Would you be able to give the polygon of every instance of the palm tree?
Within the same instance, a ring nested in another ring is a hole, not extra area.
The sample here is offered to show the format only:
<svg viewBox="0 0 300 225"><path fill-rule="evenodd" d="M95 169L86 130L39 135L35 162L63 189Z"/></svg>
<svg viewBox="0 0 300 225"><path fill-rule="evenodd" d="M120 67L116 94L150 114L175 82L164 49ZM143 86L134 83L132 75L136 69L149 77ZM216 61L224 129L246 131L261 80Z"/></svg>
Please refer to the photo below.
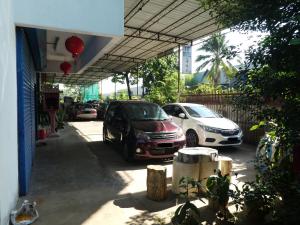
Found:
<svg viewBox="0 0 300 225"><path fill-rule="evenodd" d="M214 86L218 85L220 81L221 71L224 71L226 75L230 78L236 74L237 70L228 60L232 58L235 54L234 47L232 46L228 46L228 42L225 40L225 36L220 33L216 33L203 44L204 45L197 50L200 51L204 51L209 54L203 55L199 55L196 60L196 62L203 62L197 69L198 72L208 66L210 67L205 74L205 77L208 77L212 82Z"/></svg>

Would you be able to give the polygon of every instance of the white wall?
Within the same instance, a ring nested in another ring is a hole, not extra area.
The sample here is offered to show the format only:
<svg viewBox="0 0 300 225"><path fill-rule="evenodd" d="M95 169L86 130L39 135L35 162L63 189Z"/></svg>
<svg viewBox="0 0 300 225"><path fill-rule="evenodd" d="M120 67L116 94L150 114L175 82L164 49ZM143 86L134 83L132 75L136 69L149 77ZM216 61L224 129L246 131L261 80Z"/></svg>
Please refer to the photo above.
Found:
<svg viewBox="0 0 300 225"><path fill-rule="evenodd" d="M16 69L16 52L15 29L12 13L12 0L0 0L0 77L0 152L0 225L7 225L9 220L9 213L15 206L18 196L18 157L17 134L17 92Z"/></svg>
<svg viewBox="0 0 300 225"><path fill-rule="evenodd" d="M122 36L124 32L124 0L13 0L15 3L14 12L16 24L21 26L47 29L52 30L57 30L89 34L103 36Z"/></svg>

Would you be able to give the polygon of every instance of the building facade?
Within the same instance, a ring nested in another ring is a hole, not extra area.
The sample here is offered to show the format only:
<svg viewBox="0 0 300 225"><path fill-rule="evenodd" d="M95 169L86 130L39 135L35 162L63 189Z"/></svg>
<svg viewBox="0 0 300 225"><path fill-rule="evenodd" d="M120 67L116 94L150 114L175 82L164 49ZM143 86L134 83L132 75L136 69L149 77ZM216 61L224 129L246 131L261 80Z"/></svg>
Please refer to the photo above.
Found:
<svg viewBox="0 0 300 225"><path fill-rule="evenodd" d="M108 45L122 36L124 32L124 0L89 0L85 1L75 0L25 0L0 0L0 103L1 107L0 114L0 213L0 225L9 225L9 215L11 210L15 208L19 196L24 195L28 192L31 173L31 167L35 152L36 134L36 119L37 115L36 100L36 92L39 84L40 72L46 69L54 68L60 59L56 56L50 55L47 42L51 35L61 39L70 35L81 35L88 44L86 53L79 58L77 71L81 70L100 55L102 50Z"/></svg>

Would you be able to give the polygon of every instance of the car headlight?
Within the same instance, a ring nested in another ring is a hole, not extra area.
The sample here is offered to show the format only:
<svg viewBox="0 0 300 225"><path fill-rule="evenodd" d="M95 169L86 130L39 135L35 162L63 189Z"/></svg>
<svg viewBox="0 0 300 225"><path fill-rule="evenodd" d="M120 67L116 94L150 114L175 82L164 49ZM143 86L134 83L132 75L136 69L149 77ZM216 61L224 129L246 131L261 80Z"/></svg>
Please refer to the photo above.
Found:
<svg viewBox="0 0 300 225"><path fill-rule="evenodd" d="M219 133L222 131L220 129L216 128L203 125L199 125L202 129L208 132L215 133Z"/></svg>
<svg viewBox="0 0 300 225"><path fill-rule="evenodd" d="M181 128L177 130L176 135L176 139L178 139L184 136L183 130Z"/></svg>
<svg viewBox="0 0 300 225"><path fill-rule="evenodd" d="M144 131L140 130L135 130L135 134L136 138L140 140L149 141L150 139L150 138Z"/></svg>

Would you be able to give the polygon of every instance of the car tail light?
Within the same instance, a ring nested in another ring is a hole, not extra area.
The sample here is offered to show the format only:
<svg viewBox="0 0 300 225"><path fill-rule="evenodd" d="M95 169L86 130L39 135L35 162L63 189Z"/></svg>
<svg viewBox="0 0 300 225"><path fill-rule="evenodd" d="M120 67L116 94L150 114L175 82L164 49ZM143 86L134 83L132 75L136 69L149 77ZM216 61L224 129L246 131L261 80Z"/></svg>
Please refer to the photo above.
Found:
<svg viewBox="0 0 300 225"><path fill-rule="evenodd" d="M93 109L91 111L92 114L97 114L97 110Z"/></svg>

